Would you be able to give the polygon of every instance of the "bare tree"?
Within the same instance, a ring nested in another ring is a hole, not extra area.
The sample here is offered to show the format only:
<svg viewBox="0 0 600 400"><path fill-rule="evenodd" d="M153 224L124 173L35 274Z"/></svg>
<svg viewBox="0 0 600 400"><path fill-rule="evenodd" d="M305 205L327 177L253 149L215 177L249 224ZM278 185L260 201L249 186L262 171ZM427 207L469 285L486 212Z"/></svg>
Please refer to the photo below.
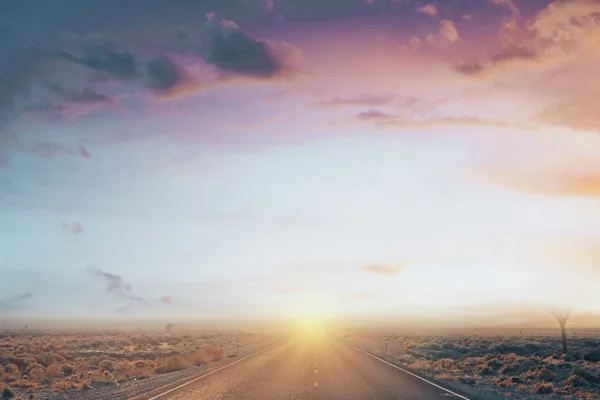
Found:
<svg viewBox="0 0 600 400"><path fill-rule="evenodd" d="M571 309L558 309L553 311L552 310L552 315L556 318L561 328L561 332L563 349L563 354L567 354L568 350L567 343L566 324L571 314Z"/></svg>
<svg viewBox="0 0 600 400"><path fill-rule="evenodd" d="M175 325L170 322L165 326L165 331L169 334L171 334Z"/></svg>

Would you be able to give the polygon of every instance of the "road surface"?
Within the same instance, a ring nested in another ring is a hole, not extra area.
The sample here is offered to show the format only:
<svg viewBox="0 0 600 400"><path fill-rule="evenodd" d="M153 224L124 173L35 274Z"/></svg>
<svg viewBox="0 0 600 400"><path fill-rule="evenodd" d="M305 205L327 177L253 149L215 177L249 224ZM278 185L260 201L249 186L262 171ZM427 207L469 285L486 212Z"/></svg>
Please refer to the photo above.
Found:
<svg viewBox="0 0 600 400"><path fill-rule="evenodd" d="M313 340L293 339L243 361L158 398L162 400L408 400L447 400L452 397L441 389L424 382L378 360L343 345L325 340Z"/></svg>

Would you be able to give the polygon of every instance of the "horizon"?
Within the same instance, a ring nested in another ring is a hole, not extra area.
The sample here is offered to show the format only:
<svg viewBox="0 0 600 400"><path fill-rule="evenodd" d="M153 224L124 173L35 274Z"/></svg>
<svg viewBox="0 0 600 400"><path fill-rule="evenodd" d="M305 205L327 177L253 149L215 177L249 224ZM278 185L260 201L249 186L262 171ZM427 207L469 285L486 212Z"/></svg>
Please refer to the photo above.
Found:
<svg viewBox="0 0 600 400"><path fill-rule="evenodd" d="M592 0L541 1L492 0L480 1L355 0L341 1L217 0L160 2L65 0L53 4L33 1L0 4L0 330L31 326L161 326L170 321L180 325L279 327L371 323L375 326L408 326L418 329L559 329L550 311L561 307L573 310L566 329L600 329L600 157L600 88L597 73L600 67L600 2Z"/></svg>

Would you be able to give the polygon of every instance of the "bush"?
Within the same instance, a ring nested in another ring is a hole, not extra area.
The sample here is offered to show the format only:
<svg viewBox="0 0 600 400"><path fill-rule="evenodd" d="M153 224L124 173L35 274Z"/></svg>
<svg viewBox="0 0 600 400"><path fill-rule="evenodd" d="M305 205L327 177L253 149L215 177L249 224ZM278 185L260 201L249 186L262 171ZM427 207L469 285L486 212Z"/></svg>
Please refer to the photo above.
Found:
<svg viewBox="0 0 600 400"><path fill-rule="evenodd" d="M61 367L60 365L55 363L56 364L52 364L45 369L45 374L44 372L45 377L51 380L56 379L62 377L62 372Z"/></svg>
<svg viewBox="0 0 600 400"><path fill-rule="evenodd" d="M15 395L13 391L9 387L5 387L2 392L2 398L5 398L10 399L15 398Z"/></svg>
<svg viewBox="0 0 600 400"><path fill-rule="evenodd" d="M205 348L205 350L210 359L210 361L218 361L224 358L224 350L222 347L216 346L209 346Z"/></svg>
<svg viewBox="0 0 600 400"><path fill-rule="evenodd" d="M576 387L584 386L586 382L585 383L585 379L578 375L573 374L566 380L566 384L567 386Z"/></svg>
<svg viewBox="0 0 600 400"><path fill-rule="evenodd" d="M542 394L549 394L554 392L553 384L549 383L542 383L533 386L532 391L533 393Z"/></svg>
<svg viewBox="0 0 600 400"><path fill-rule="evenodd" d="M44 375L44 371L41 367L36 367L32 369L29 371L29 375L32 379L36 380L40 380Z"/></svg>
<svg viewBox="0 0 600 400"><path fill-rule="evenodd" d="M452 375L448 373L441 373L435 376L436 380L451 382L455 380L455 377Z"/></svg>
<svg viewBox="0 0 600 400"><path fill-rule="evenodd" d="M112 372L115 368L115 365L113 361L109 360L103 360L99 365L100 370L104 371L108 371Z"/></svg>
<svg viewBox="0 0 600 400"><path fill-rule="evenodd" d="M555 379L555 375L552 371L545 367L544 367L539 370L536 373L537 378L544 381L551 381Z"/></svg>
<svg viewBox="0 0 600 400"><path fill-rule="evenodd" d="M490 367L486 364L479 364L481 365L477 365L474 369L474 372L478 375L486 375L491 373L491 371Z"/></svg>
<svg viewBox="0 0 600 400"><path fill-rule="evenodd" d="M583 359L590 362L600 362L600 349L596 349L585 353L583 356Z"/></svg>
<svg viewBox="0 0 600 400"><path fill-rule="evenodd" d="M18 366L14 364L9 364L4 367L4 372L8 375L17 375L19 371L18 370Z"/></svg>
<svg viewBox="0 0 600 400"><path fill-rule="evenodd" d="M68 364L64 364L61 369L63 374L63 375L67 377L72 375L75 372L75 368L72 366Z"/></svg>
<svg viewBox="0 0 600 400"><path fill-rule="evenodd" d="M178 356L171 356L171 357L159 359L154 369L158 373L165 373L177 371L186 369L190 367L191 363L187 360L182 357Z"/></svg>

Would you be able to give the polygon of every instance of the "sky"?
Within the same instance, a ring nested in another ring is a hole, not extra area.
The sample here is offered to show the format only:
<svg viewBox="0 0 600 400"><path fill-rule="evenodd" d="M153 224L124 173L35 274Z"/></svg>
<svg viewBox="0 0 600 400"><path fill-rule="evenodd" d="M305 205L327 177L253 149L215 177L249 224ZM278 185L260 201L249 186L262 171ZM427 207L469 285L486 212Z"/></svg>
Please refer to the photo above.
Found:
<svg viewBox="0 0 600 400"><path fill-rule="evenodd" d="M549 310L571 308L573 325L600 326L600 156L600 78L600 0L479 0L175 0L169 1L5 0L0 5L0 322L5 326L26 321L138 321L262 320L326 318L366 319L459 326L555 324Z"/></svg>

